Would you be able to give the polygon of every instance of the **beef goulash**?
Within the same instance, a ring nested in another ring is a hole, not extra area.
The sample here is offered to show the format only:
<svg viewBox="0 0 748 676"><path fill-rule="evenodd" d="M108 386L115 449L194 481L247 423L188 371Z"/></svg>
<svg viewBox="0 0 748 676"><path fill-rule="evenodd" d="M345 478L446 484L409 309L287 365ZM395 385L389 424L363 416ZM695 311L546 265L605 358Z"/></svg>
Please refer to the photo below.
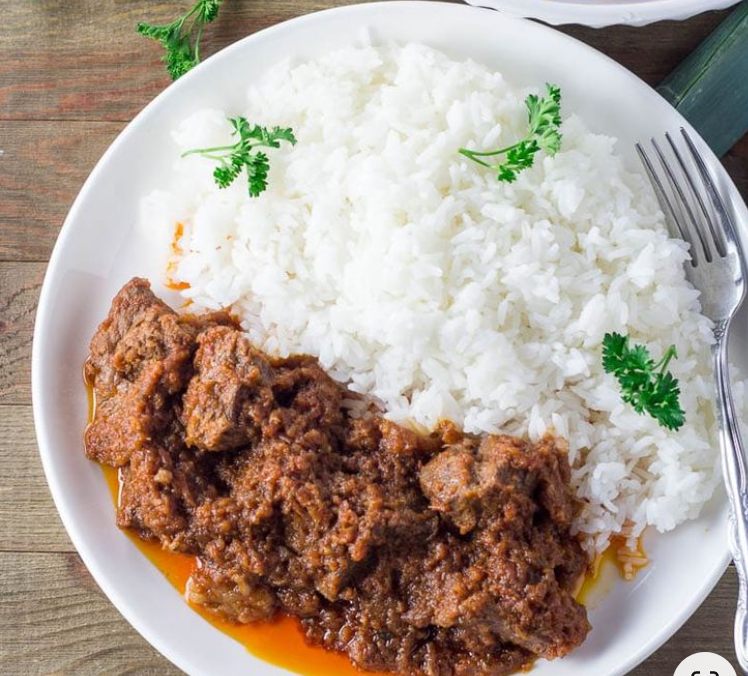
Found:
<svg viewBox="0 0 748 676"><path fill-rule="evenodd" d="M168 549L196 555L199 561L186 590L189 600L236 624L266 620L280 612L298 617L309 642L345 653L360 668L414 676L504 675L528 666L536 657L557 658L581 645L590 629L584 608L572 598L587 565L587 558L570 531L574 507L564 443L549 436L537 443L506 436L468 436L446 423L426 437L377 416L352 417L343 401L352 396L310 357L273 358L254 348L228 314L179 315L153 295L146 280L133 279L116 295L109 314L92 339L85 374L95 393L95 414L85 433L87 457L120 469L121 491L116 524Z"/></svg>

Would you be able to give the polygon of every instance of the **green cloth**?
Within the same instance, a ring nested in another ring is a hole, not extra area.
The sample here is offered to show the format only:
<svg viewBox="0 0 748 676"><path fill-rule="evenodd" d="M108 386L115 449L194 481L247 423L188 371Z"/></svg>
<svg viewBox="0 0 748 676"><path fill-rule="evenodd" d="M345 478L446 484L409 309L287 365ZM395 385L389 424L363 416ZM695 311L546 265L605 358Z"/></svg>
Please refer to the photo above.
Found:
<svg viewBox="0 0 748 676"><path fill-rule="evenodd" d="M725 154L748 130L748 0L744 0L719 26L658 88L659 93L673 105L697 130L718 156Z"/></svg>

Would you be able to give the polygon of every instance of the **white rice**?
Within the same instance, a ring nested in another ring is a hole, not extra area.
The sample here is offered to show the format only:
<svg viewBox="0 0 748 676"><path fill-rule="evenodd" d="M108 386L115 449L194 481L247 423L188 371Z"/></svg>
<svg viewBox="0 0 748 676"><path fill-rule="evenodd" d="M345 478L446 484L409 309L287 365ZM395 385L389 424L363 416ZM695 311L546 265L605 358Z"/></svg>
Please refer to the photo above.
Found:
<svg viewBox="0 0 748 676"><path fill-rule="evenodd" d="M300 143L271 152L270 189L259 198L249 198L245 176L223 191L213 185L212 162L194 156L176 162L168 185L144 201L143 223L167 251L179 221L185 228L170 278L190 285L183 295L204 309L234 306L252 340L270 354L311 353L339 380L377 399L392 419L430 428L445 417L473 432L504 432L537 438L550 430L568 439L575 491L585 502L577 524L590 554L604 550L612 533L636 538L648 524L664 532L697 515L719 481L709 350L710 322L699 314L698 293L683 279L687 245L668 238L655 199L642 175L626 170L611 137L591 133L577 116L564 119L562 151L552 158L543 155L513 184L498 183L494 175L456 153L461 146L488 148L508 145L526 132L525 94L479 63L454 60L421 44L351 47L303 64L282 63L251 88L243 110L205 110L184 121L174 133L177 151L230 143L227 115L243 114L253 123L293 127ZM656 360L674 342L680 356L669 367L681 383L686 425L671 433L622 402L616 380L601 369L601 343L605 332L621 332L648 347ZM738 408L744 408L744 383L734 383Z"/></svg>

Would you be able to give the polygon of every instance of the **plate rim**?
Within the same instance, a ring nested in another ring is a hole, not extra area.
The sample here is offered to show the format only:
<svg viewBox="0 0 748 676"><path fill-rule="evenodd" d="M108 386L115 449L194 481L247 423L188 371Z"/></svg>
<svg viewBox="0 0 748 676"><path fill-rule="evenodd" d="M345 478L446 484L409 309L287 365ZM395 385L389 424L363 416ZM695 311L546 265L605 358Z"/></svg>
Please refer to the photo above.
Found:
<svg viewBox="0 0 748 676"><path fill-rule="evenodd" d="M723 10L737 5L741 0L594 0L586 2L582 0L465 0L468 4L478 7L489 8L512 16L538 20L556 26L576 24L596 28L602 28L617 25L625 25L640 27L664 20L682 21L706 12Z"/></svg>
<svg viewBox="0 0 748 676"><path fill-rule="evenodd" d="M189 658L169 648L166 640L153 626L141 622L136 608L130 604L125 594L101 567L93 550L88 547L63 498L64 488L54 470L52 457L54 445L48 429L45 403L40 391L42 386L41 363L42 338L50 319L49 301L51 282L61 266L62 252L72 232L72 224L78 217L78 213L110 158L147 119L151 110L159 106L162 99L177 88L186 88L205 63L217 58L228 60L233 52L243 49L259 36L267 37L276 32L287 30L288 26L318 21L325 16L335 14L365 15L370 12L385 10L394 12L405 7L425 12L440 11L446 14L470 11L494 12L487 8L428 0L386 0L335 7L291 18L241 38L210 57L177 81L169 84L133 117L118 134L96 163L73 201L55 242L45 273L35 318L31 364L32 406L38 448L47 483L60 518L76 550L98 585L117 610L150 645L179 668L193 676L197 673ZM706 577L706 583L681 612L664 625L613 671L608 676L623 676L653 654L688 620L713 590L729 565L731 559L726 541L723 554ZM636 75L611 58L582 41L550 27L519 16L499 12L496 20L532 23L532 30L552 33L564 40L574 43L595 58L603 60L662 98L659 94Z"/></svg>

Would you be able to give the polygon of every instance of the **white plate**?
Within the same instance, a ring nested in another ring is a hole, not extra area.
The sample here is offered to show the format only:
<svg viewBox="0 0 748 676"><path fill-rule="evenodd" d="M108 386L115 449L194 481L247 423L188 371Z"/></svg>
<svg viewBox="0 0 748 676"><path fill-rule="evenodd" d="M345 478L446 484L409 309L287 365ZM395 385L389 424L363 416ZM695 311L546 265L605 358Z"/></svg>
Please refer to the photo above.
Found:
<svg viewBox="0 0 748 676"><path fill-rule="evenodd" d="M641 26L664 20L684 20L704 12L723 9L737 4L740 0L465 0L470 4L482 7L488 7L505 12L513 16L538 19L553 25L578 24L599 28L619 24Z"/></svg>
<svg viewBox="0 0 748 676"><path fill-rule="evenodd" d="M84 457L81 438L88 411L80 372L90 338L119 287L133 275L160 277L143 240L135 229L140 199L168 171L176 153L168 131L189 113L210 106L238 112L246 94L247 81L284 56L309 57L352 40L366 26L377 40L421 41L457 57L470 57L501 70L511 81L522 86L554 82L563 87L565 111L578 111L591 128L619 137L633 167L635 160L629 151L634 141L687 123L652 90L617 64L582 44L541 25L466 6L424 2L389 2L346 7L303 17L246 38L212 58L157 97L113 143L87 181L70 212L53 253L41 295L35 333L32 370L34 414L41 457L58 510L74 544L99 585L125 617L156 648L191 676L268 676L285 672L258 660L191 611L166 580L116 527L110 497L98 467ZM616 676L625 673L668 639L709 593L727 565L725 505L721 498L708 506L701 518L664 537L650 539L651 564L632 585L619 583L590 615L594 629L585 646L565 660L537 665L535 676ZM715 158L705 149L707 158L733 196L736 208L744 210L737 192ZM740 346L746 348L745 325L740 325Z"/></svg>

